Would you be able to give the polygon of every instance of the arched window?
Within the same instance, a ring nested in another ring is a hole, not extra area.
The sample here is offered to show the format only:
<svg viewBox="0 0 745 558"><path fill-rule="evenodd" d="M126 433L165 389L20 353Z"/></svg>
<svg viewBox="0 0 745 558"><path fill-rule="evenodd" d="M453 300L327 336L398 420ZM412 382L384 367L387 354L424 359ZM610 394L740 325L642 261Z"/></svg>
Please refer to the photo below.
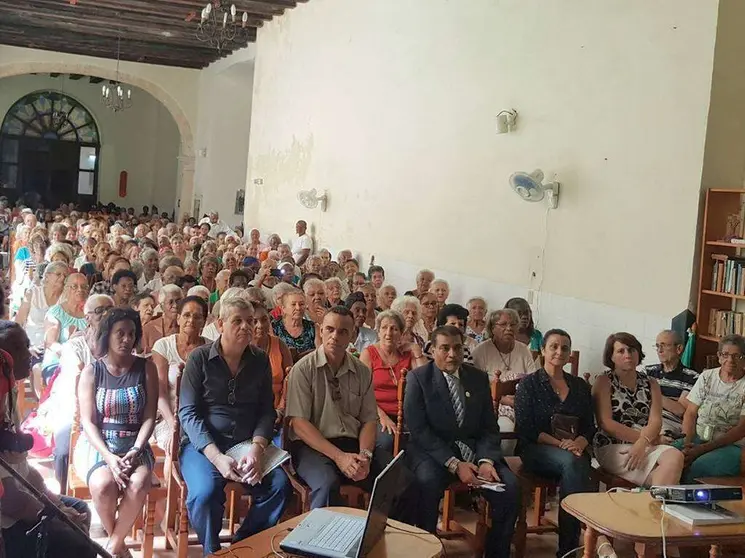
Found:
<svg viewBox="0 0 745 558"><path fill-rule="evenodd" d="M94 119L89 111L75 99L62 93L47 91L35 91L18 100L5 115L0 128L0 192L14 198L30 192L35 192L49 205L72 201L95 201L97 189L97 173L99 145L99 132Z"/></svg>

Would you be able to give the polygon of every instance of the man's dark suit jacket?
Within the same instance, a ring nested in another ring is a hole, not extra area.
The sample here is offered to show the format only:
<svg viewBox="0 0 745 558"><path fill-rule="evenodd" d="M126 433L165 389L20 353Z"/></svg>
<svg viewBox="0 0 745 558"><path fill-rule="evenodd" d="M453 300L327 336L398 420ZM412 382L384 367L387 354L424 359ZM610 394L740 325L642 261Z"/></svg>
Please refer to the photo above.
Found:
<svg viewBox="0 0 745 558"><path fill-rule="evenodd" d="M404 404L404 418L410 434L407 450L413 468L420 462L426 454L444 467L447 460L454 456L461 460L461 454L454 441L461 440L474 450L476 463L482 459L489 459L496 463L502 460L499 429L494 413L487 373L464 363L459 371L465 414L462 426L458 426L447 383L442 371L431 362L407 374Z"/></svg>

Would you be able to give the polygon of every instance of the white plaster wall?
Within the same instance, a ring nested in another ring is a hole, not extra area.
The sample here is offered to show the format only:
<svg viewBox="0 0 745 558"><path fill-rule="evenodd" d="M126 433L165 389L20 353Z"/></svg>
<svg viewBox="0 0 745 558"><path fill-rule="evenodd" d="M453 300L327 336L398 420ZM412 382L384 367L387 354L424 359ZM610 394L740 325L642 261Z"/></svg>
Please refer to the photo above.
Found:
<svg viewBox="0 0 745 558"><path fill-rule="evenodd" d="M247 170L254 66L254 50L250 47L239 51L201 71L199 85L199 114L195 148L197 153L195 161L195 196L201 197L201 212L218 211L222 220L232 226L240 224L243 219L243 213L235 213L235 200L237 191L245 188Z"/></svg>
<svg viewBox="0 0 745 558"><path fill-rule="evenodd" d="M452 281L455 301L486 293L494 306L534 288L542 291L537 309L541 329L562 325L574 333L575 344L586 349L583 365L597 366L604 337L613 330L628 329L650 342L657 330L688 305L717 18L718 0L470 0L462 3L443 0L315 0L294 9L259 30L253 101L246 221L287 234L297 218L305 218L315 227L317 246L351 247L385 266L410 285L416 269L426 265ZM539 168L563 184L560 208L547 217L544 204L526 204L510 191L506 180L513 171ZM330 201L327 213L304 210L295 200L298 189L328 189ZM495 116L500 110L515 107L521 115L516 133L495 135Z"/></svg>
<svg viewBox="0 0 745 558"><path fill-rule="evenodd" d="M99 200L105 203L112 202L125 206L157 205L163 212L174 210L177 193L178 170L179 132L174 120L166 108L150 94L133 86L133 106L126 111L115 113L100 104L101 85L91 84L87 78L76 80L53 78L47 74L8 77L0 79L0 121L17 100L29 93L39 90L63 91L77 100L91 112L98 125L101 143L99 163ZM124 199L118 196L119 175L122 170L128 171L128 193Z"/></svg>

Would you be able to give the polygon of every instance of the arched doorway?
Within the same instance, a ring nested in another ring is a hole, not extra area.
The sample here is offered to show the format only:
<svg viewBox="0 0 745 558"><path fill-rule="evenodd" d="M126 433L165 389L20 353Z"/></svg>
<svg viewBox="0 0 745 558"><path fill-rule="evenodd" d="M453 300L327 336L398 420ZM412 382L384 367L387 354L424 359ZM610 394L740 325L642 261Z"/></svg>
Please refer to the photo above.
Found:
<svg viewBox="0 0 745 558"><path fill-rule="evenodd" d="M41 201L47 207L56 207L60 204L75 201L79 206L86 207L97 201L98 183L98 159L100 144L98 127L91 114L80 102L65 94L51 91L35 91L19 99L7 112L0 128L0 192L13 201L23 196L32 205Z"/></svg>

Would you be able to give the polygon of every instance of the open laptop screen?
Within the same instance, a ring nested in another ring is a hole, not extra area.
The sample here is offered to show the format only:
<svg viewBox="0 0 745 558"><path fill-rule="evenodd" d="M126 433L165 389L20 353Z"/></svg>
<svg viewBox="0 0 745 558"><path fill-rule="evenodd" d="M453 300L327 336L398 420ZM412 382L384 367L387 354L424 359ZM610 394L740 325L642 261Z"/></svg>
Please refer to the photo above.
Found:
<svg viewBox="0 0 745 558"><path fill-rule="evenodd" d="M356 554L356 558L363 558L369 554L375 545L381 538L385 530L393 502L397 494L402 493L405 488L406 481L404 473L403 456L404 452L400 451L396 456L378 476L375 481L368 511L364 533Z"/></svg>

